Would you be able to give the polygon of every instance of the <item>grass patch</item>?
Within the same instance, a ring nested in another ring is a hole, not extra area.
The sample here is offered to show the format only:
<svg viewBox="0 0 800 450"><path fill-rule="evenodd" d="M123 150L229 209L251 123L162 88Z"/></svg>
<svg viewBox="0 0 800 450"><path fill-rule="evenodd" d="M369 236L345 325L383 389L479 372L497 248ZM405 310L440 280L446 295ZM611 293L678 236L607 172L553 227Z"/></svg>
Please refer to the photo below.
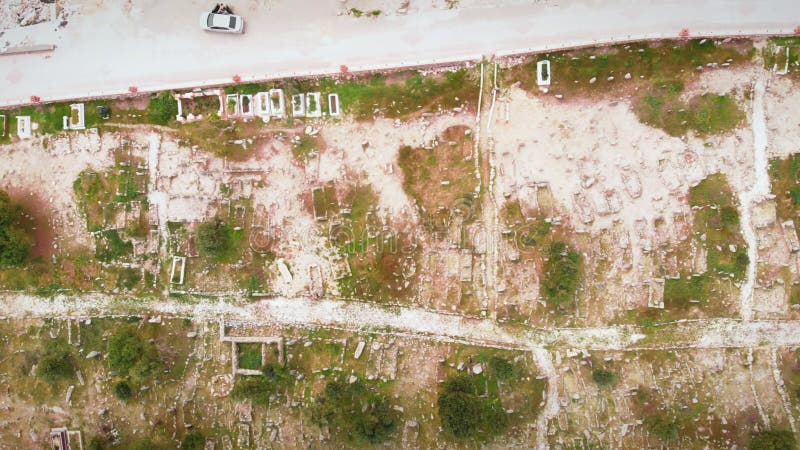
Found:
<svg viewBox="0 0 800 450"><path fill-rule="evenodd" d="M85 113L85 128L93 128L98 126L103 122L97 112L97 106L110 107L110 101L104 100L95 100L91 101L54 103L42 105L31 105L9 110L0 110L0 115L6 115L8 134L9 141L12 134L16 137L17 121L16 116L30 116L32 122L38 124L37 133L46 135L64 132L63 117L69 117L73 114L69 106L74 103L84 103Z"/></svg>
<svg viewBox="0 0 800 450"><path fill-rule="evenodd" d="M778 218L783 221L792 220L796 222L800 217L800 183L800 154L793 154L784 159L771 159L769 167L769 172L771 183L771 191L775 196Z"/></svg>
<svg viewBox="0 0 800 450"><path fill-rule="evenodd" d="M703 304L707 303L710 295L710 289L712 285L709 281L709 276L704 274L697 275L685 275L677 279L666 279L664 287L664 304L666 308L684 308L689 307L691 303Z"/></svg>
<svg viewBox="0 0 800 450"><path fill-rule="evenodd" d="M699 237L706 236L701 241L708 251L708 271L714 274L730 274L734 279L738 280L743 278L749 262L747 251L739 226L739 216L736 202L726 177L721 174L712 174L695 186L689 189L689 204L694 208L694 226L695 234Z"/></svg>
<svg viewBox="0 0 800 450"><path fill-rule="evenodd" d="M263 366L262 357L262 344L258 343L237 343L237 350L239 365L239 369L258 370Z"/></svg>
<svg viewBox="0 0 800 450"><path fill-rule="evenodd" d="M189 99L181 99L182 105L182 111L185 117L192 113L194 116L200 115L207 117L217 114L220 108L220 101L218 96L212 95L207 96L202 96Z"/></svg>
<svg viewBox="0 0 800 450"><path fill-rule="evenodd" d="M294 379L287 369L279 364L275 363L267 363L261 368L262 374L254 376L238 376L230 397L237 401L251 400L255 405L267 406L270 402L270 399L279 392L291 388L294 383Z"/></svg>
<svg viewBox="0 0 800 450"><path fill-rule="evenodd" d="M581 263L581 257L566 244L562 242L553 242L547 251L548 257L545 263L541 285L542 294L549 304L558 311L562 312L572 309L574 299L579 283Z"/></svg>
<svg viewBox="0 0 800 450"><path fill-rule="evenodd" d="M131 202L140 202L140 216L131 223L126 226L127 231L133 236L146 236L148 228L146 213L149 206L146 197L147 174L140 175L141 171L138 167L143 164L143 160L127 156L127 148L123 147L115 155L116 162L114 167L100 172L89 169L82 171L73 183L73 192L77 203L86 220L87 230L92 231L98 231L104 229L107 225L115 222L117 215L123 213L123 209L131 212Z"/></svg>
<svg viewBox="0 0 800 450"><path fill-rule="evenodd" d="M405 147L400 150L398 163L403 173L403 187L407 194L416 201L427 228L436 233L447 232L453 215L459 215L465 223L478 216L479 204L474 193L478 181L475 177L474 164L472 160L473 142L471 134L467 134L468 127L455 126L445 130L438 143L430 149Z"/></svg>
<svg viewBox="0 0 800 450"><path fill-rule="evenodd" d="M371 120L377 115L393 118L403 118L422 112L449 109L462 106L473 107L477 106L478 90L478 72L475 68L446 72L440 75L428 76L413 72L401 72L388 76L380 75L339 83L332 80L323 80L319 86L325 98L329 92L336 92L339 96L341 109L350 114L358 120ZM308 92L316 89L306 89L299 92Z"/></svg>
<svg viewBox="0 0 800 450"><path fill-rule="evenodd" d="M292 153L295 158L299 160L304 160L316 154L320 149L320 139L315 136L311 136L304 133L295 137L292 142Z"/></svg>
<svg viewBox="0 0 800 450"><path fill-rule="evenodd" d="M95 235L96 249L95 256L99 262L107 262L116 261L127 257L133 255L133 245L131 241L122 239L117 229L100 232Z"/></svg>
<svg viewBox="0 0 800 450"><path fill-rule="evenodd" d="M540 60L551 60L551 91L575 95L609 95L614 93L613 83L622 83L626 74L631 73L630 83L659 85L667 82L686 81L697 73L696 68L711 63L721 64L730 60L732 64L748 62L756 52L749 40L735 40L730 44L720 44L711 38L676 41L640 42L543 54L528 63L511 68L506 75L508 85L519 80L523 88L532 91L539 91L536 82L536 63ZM588 83L593 77L597 80L594 84ZM614 81L608 81L608 77L614 77Z"/></svg>
<svg viewBox="0 0 800 450"><path fill-rule="evenodd" d="M330 240L342 256L348 258L351 275L338 280L340 294L346 298L368 299L382 301L403 299L413 291L416 279L415 275L403 276L411 268L415 268L419 249L416 245L410 244L406 235L392 230L384 230L384 224L377 216L374 210L378 200L374 191L370 185L353 185L344 193L341 204L341 210L350 212L341 216L341 223L330 228Z"/></svg>
<svg viewBox="0 0 800 450"><path fill-rule="evenodd" d="M772 37L768 39L767 44L762 51L762 56L765 69L770 70L782 71L788 68L788 76L796 78L800 75L800 37L794 36L790 37Z"/></svg>
<svg viewBox="0 0 800 450"><path fill-rule="evenodd" d="M526 64L511 68L506 76L508 85L520 80L523 88L538 93L536 82L536 64L539 60L550 59L552 73L550 91L569 96L597 96L604 97L633 92L634 110L642 123L663 129L670 135L681 136L691 130L701 136L727 132L737 127L745 116L732 93L721 96L710 94L696 96L687 102L680 101L680 95L684 89L700 72L697 68L711 63L736 65L750 61L755 52L751 41L735 40L728 44L721 44L712 39L695 39L684 41L643 42L544 54ZM630 73L630 79L624 79Z"/></svg>
<svg viewBox="0 0 800 450"><path fill-rule="evenodd" d="M743 122L745 114L732 94L719 95L708 93L696 96L685 102L679 98L682 90L682 84L674 83L653 87L646 93L634 100L634 110L642 123L662 129L671 136L682 136L691 131L700 136L705 136L724 133L735 129Z"/></svg>
<svg viewBox="0 0 800 450"><path fill-rule="evenodd" d="M188 123L180 124L176 126L179 138L185 141L190 145L197 145L202 149L213 153L218 156L235 160L244 160L252 154L247 150L255 147L262 138L263 125L256 120L247 121L222 119L215 114L210 114L202 120Z"/></svg>
<svg viewBox="0 0 800 450"><path fill-rule="evenodd" d="M727 280L740 280L744 277L749 261L746 245L740 231L740 220L736 202L725 175L719 173L710 175L695 186L690 188L688 201L693 210L693 231L695 244L703 246L706 251L707 270L702 273L681 273L679 278L666 278L664 286L664 304L667 309L685 310L694 305L701 307L708 312L717 305L722 292L726 291Z"/></svg>

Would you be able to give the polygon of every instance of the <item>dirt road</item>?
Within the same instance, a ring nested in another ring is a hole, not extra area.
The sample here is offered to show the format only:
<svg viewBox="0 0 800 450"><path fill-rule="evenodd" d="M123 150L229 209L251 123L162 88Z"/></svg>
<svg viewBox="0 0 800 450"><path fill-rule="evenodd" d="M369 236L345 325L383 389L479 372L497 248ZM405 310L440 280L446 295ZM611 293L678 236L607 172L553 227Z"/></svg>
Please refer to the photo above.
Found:
<svg viewBox="0 0 800 450"><path fill-rule="evenodd" d="M204 300L195 304L186 302L127 299L96 294L77 297L60 297L48 299L23 295L7 294L0 299L0 310L13 313L2 316L8 318L50 318L140 315L163 315L201 320L223 320L244 323L299 327L314 326L336 329L385 333L441 341L460 342L492 347L531 350L546 348L605 350L629 350L647 348L734 348L800 346L800 321L743 321L731 319L716 319L680 322L662 326L648 333L638 327L624 326L540 329L499 324L493 320L467 317L411 307L384 307L373 304L330 300L288 299L278 298L251 303Z"/></svg>
<svg viewBox="0 0 800 450"><path fill-rule="evenodd" d="M246 80L339 72L341 64L357 70L426 64L529 51L631 39L677 37L686 28L691 36L790 33L800 24L800 3L790 0L755 2L744 0L658 1L651 0L633 3L625 0L538 2L503 0L470 3L453 9L415 7L415 0L405 15L386 10L377 18L342 14L343 4L334 1L234 0L228 3L246 19L245 35L224 35L200 31L199 15L214 3L185 0L165 2L153 0L118 1L64 0L66 13L52 21L3 31L1 46L55 44L54 52L0 57L0 106L27 103L33 94L45 101L124 93L133 86L143 91L231 82L235 74Z"/></svg>

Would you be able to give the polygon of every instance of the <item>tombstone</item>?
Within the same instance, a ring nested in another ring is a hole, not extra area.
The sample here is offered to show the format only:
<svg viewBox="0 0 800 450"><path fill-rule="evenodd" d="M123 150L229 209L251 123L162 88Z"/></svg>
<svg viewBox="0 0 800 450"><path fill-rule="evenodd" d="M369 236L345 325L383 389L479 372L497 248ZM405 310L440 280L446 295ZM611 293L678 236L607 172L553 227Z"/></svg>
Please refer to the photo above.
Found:
<svg viewBox="0 0 800 450"><path fill-rule="evenodd" d="M328 111L330 116L335 117L339 116L341 114L338 94L334 93L328 94Z"/></svg>
<svg viewBox="0 0 800 450"><path fill-rule="evenodd" d="M549 86L551 82L550 60L542 60L537 62L537 66L536 70L537 74L537 86Z"/></svg>
<svg viewBox="0 0 800 450"><path fill-rule="evenodd" d="M30 116L16 116L17 124L17 134L20 139L26 139L32 137L31 126L31 120Z"/></svg>

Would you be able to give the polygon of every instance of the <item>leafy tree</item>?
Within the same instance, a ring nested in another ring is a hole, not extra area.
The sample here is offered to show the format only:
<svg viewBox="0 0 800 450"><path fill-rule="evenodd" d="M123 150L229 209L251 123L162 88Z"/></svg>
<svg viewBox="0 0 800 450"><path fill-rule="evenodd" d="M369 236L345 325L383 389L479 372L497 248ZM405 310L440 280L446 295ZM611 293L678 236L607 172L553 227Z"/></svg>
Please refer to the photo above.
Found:
<svg viewBox="0 0 800 450"><path fill-rule="evenodd" d="M797 448L797 443L794 434L786 430L768 430L753 434L748 449L753 450L791 450Z"/></svg>
<svg viewBox="0 0 800 450"><path fill-rule="evenodd" d="M125 402L131 398L133 394L132 389L128 382L124 381L120 381L114 385L114 396L119 400Z"/></svg>
<svg viewBox="0 0 800 450"><path fill-rule="evenodd" d="M45 352L39 362L36 372L37 376L49 384L52 384L60 380L68 379L75 375L75 367L70 348L67 343L61 340L51 340L45 346Z"/></svg>
<svg viewBox="0 0 800 450"><path fill-rule="evenodd" d="M196 430L192 430L185 436L180 447L180 450L200 450L204 449L206 440L204 435L200 432Z"/></svg>
<svg viewBox="0 0 800 450"><path fill-rule="evenodd" d="M111 336L108 342L108 363L110 368L118 371L123 375L130 375L132 381L137 384L145 382L154 376L161 368L161 362L157 350L154 345L146 342L130 327L119 330Z"/></svg>
<svg viewBox="0 0 800 450"><path fill-rule="evenodd" d="M218 218L213 221L207 222L200 224L197 231L198 243L198 247L202 255L219 258L225 255L231 247L231 240L229 236L229 227Z"/></svg>
<svg viewBox="0 0 800 450"><path fill-rule="evenodd" d="M0 190L0 268L20 266L28 260L33 243L33 239L28 228L23 227L21 221L24 214L24 210L22 206L12 201L5 191Z"/></svg>
<svg viewBox="0 0 800 450"><path fill-rule="evenodd" d="M598 368L593 370L592 374L592 378L594 382L601 386L610 386L616 383L616 374L610 371Z"/></svg>
<svg viewBox="0 0 800 450"><path fill-rule="evenodd" d="M467 374L459 374L446 380L439 392L438 401L439 414L443 429L450 434L458 439L466 439L487 438L504 433L508 425L508 421L499 399L478 397L477 388L471 376Z"/></svg>
<svg viewBox="0 0 800 450"><path fill-rule="evenodd" d="M150 99L147 110L149 119L151 123L162 125L166 125L176 118L178 110L177 100L172 96L170 92L162 92Z"/></svg>
<svg viewBox="0 0 800 450"><path fill-rule="evenodd" d="M384 442L395 432L399 418L398 412L393 409L386 397L370 388L359 379L352 383L342 377L328 381L322 395L317 399L312 412L312 420L319 425L326 425L346 441L352 443L361 443L378 444Z"/></svg>
<svg viewBox="0 0 800 450"><path fill-rule="evenodd" d="M144 351L145 344L142 338L130 328L125 328L112 335L108 342L108 361L110 368L126 373L136 364Z"/></svg>

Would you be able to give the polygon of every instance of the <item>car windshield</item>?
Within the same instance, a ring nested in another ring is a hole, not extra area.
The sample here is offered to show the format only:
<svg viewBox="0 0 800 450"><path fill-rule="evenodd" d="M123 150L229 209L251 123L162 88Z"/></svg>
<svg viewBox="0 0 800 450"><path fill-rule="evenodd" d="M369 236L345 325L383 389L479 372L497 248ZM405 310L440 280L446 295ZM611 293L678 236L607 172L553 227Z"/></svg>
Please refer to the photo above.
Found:
<svg viewBox="0 0 800 450"><path fill-rule="evenodd" d="M230 21L229 28L231 29L235 29L236 27L236 18L232 16L230 17Z"/></svg>
<svg viewBox="0 0 800 450"><path fill-rule="evenodd" d="M207 26L211 28L212 27L214 26L214 16L213 14L209 14L207 18Z"/></svg>

